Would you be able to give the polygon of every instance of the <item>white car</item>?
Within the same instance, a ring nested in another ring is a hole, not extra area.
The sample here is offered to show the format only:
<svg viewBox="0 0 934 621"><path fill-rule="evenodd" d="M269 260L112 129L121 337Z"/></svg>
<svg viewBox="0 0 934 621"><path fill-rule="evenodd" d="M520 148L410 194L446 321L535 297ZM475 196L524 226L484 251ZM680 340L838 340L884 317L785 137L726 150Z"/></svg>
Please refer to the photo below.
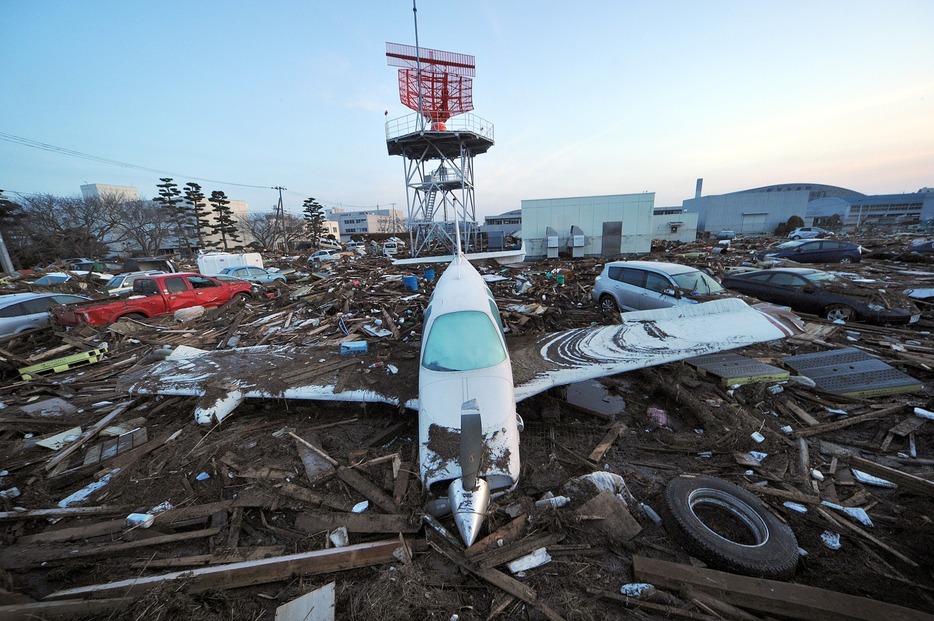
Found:
<svg viewBox="0 0 934 621"><path fill-rule="evenodd" d="M309 256L308 261L313 262L336 260L340 259L340 253L338 250L330 249L321 249Z"/></svg>
<svg viewBox="0 0 934 621"><path fill-rule="evenodd" d="M151 270L147 271L143 271L120 274L112 277L106 284L104 288L107 294L117 296L126 293L132 292L133 288L133 282L138 278L142 276L156 275L165 273L164 271L158 270Z"/></svg>
<svg viewBox="0 0 934 621"><path fill-rule="evenodd" d="M55 293L18 293L0 296L0 336L6 336L33 329L42 328L49 326L50 316L48 309L51 305L84 301L90 299L84 296Z"/></svg>
<svg viewBox="0 0 934 621"><path fill-rule="evenodd" d="M788 238L793 240L819 238L825 238L834 236L833 232L817 227L800 227L795 229L788 234Z"/></svg>

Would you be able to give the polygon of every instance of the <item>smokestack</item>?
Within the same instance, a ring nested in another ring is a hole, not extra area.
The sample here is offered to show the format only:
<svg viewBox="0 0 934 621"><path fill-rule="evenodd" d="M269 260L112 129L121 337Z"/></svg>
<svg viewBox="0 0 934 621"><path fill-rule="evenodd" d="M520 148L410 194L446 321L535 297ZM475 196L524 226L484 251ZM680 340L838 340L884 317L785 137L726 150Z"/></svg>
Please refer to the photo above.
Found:
<svg viewBox="0 0 934 621"><path fill-rule="evenodd" d="M703 179L704 178L698 178L696 182L695 197L696 198L700 198L702 193Z"/></svg>

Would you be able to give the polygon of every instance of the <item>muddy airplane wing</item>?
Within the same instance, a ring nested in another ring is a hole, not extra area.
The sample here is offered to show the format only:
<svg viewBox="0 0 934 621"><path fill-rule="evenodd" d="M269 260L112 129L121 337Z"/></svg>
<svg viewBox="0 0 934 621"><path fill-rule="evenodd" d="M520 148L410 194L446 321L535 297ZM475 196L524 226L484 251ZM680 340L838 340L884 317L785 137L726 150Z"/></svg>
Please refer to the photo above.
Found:
<svg viewBox="0 0 934 621"><path fill-rule="evenodd" d="M734 297L698 304L646 311L623 313L621 325L588 327L547 334L512 344L510 350L512 361L516 400L520 401L550 388L747 346L755 343L786 338L802 331L803 326L799 318L781 307L765 304L752 307Z"/></svg>

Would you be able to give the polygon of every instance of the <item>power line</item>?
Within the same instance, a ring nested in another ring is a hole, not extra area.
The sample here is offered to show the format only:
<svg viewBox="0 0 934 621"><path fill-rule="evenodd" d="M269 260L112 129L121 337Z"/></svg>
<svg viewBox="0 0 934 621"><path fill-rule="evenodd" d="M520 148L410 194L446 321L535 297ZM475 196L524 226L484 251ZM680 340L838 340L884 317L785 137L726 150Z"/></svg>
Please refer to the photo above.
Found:
<svg viewBox="0 0 934 621"><path fill-rule="evenodd" d="M77 151L2 132L0 132L0 140L9 142L58 154L106 164L185 179L225 185L258 189L279 189L279 186L271 187L267 185L255 185L216 180L150 168ZM378 209L380 205L349 205L336 201L320 199L320 202L351 209L360 210ZM299 198L307 198L309 194L281 189L286 192ZM21 196L25 194L14 192Z"/></svg>
<svg viewBox="0 0 934 621"><path fill-rule="evenodd" d="M0 140L59 154L116 166L187 179L233 186L261 189L270 189L268 185L261 185L245 184L211 179L176 173L141 166L85 153L5 133L0 131Z"/></svg>

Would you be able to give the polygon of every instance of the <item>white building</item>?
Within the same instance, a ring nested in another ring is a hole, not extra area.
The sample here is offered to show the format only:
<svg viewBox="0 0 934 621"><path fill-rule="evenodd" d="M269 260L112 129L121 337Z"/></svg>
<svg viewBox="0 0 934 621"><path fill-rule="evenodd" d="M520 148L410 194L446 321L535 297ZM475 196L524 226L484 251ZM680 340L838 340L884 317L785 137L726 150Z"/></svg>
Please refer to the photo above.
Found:
<svg viewBox="0 0 934 621"><path fill-rule="evenodd" d="M349 241L353 235L363 235L373 233L400 233L405 231L404 220L401 211L394 209L379 209L348 212L338 208L325 210L326 219L337 222L339 229L339 239L343 242Z"/></svg>
<svg viewBox="0 0 934 621"><path fill-rule="evenodd" d="M585 256L615 257L624 254L645 253L650 251L653 237L653 224L654 192L633 194L525 200L521 201L522 217L522 235L528 259L557 257L560 252L574 257Z"/></svg>
<svg viewBox="0 0 934 621"><path fill-rule="evenodd" d="M135 187L131 186L122 186L106 184L87 184L79 186L84 199L103 199L108 198L115 199L120 202L126 202L140 200L139 190Z"/></svg>

